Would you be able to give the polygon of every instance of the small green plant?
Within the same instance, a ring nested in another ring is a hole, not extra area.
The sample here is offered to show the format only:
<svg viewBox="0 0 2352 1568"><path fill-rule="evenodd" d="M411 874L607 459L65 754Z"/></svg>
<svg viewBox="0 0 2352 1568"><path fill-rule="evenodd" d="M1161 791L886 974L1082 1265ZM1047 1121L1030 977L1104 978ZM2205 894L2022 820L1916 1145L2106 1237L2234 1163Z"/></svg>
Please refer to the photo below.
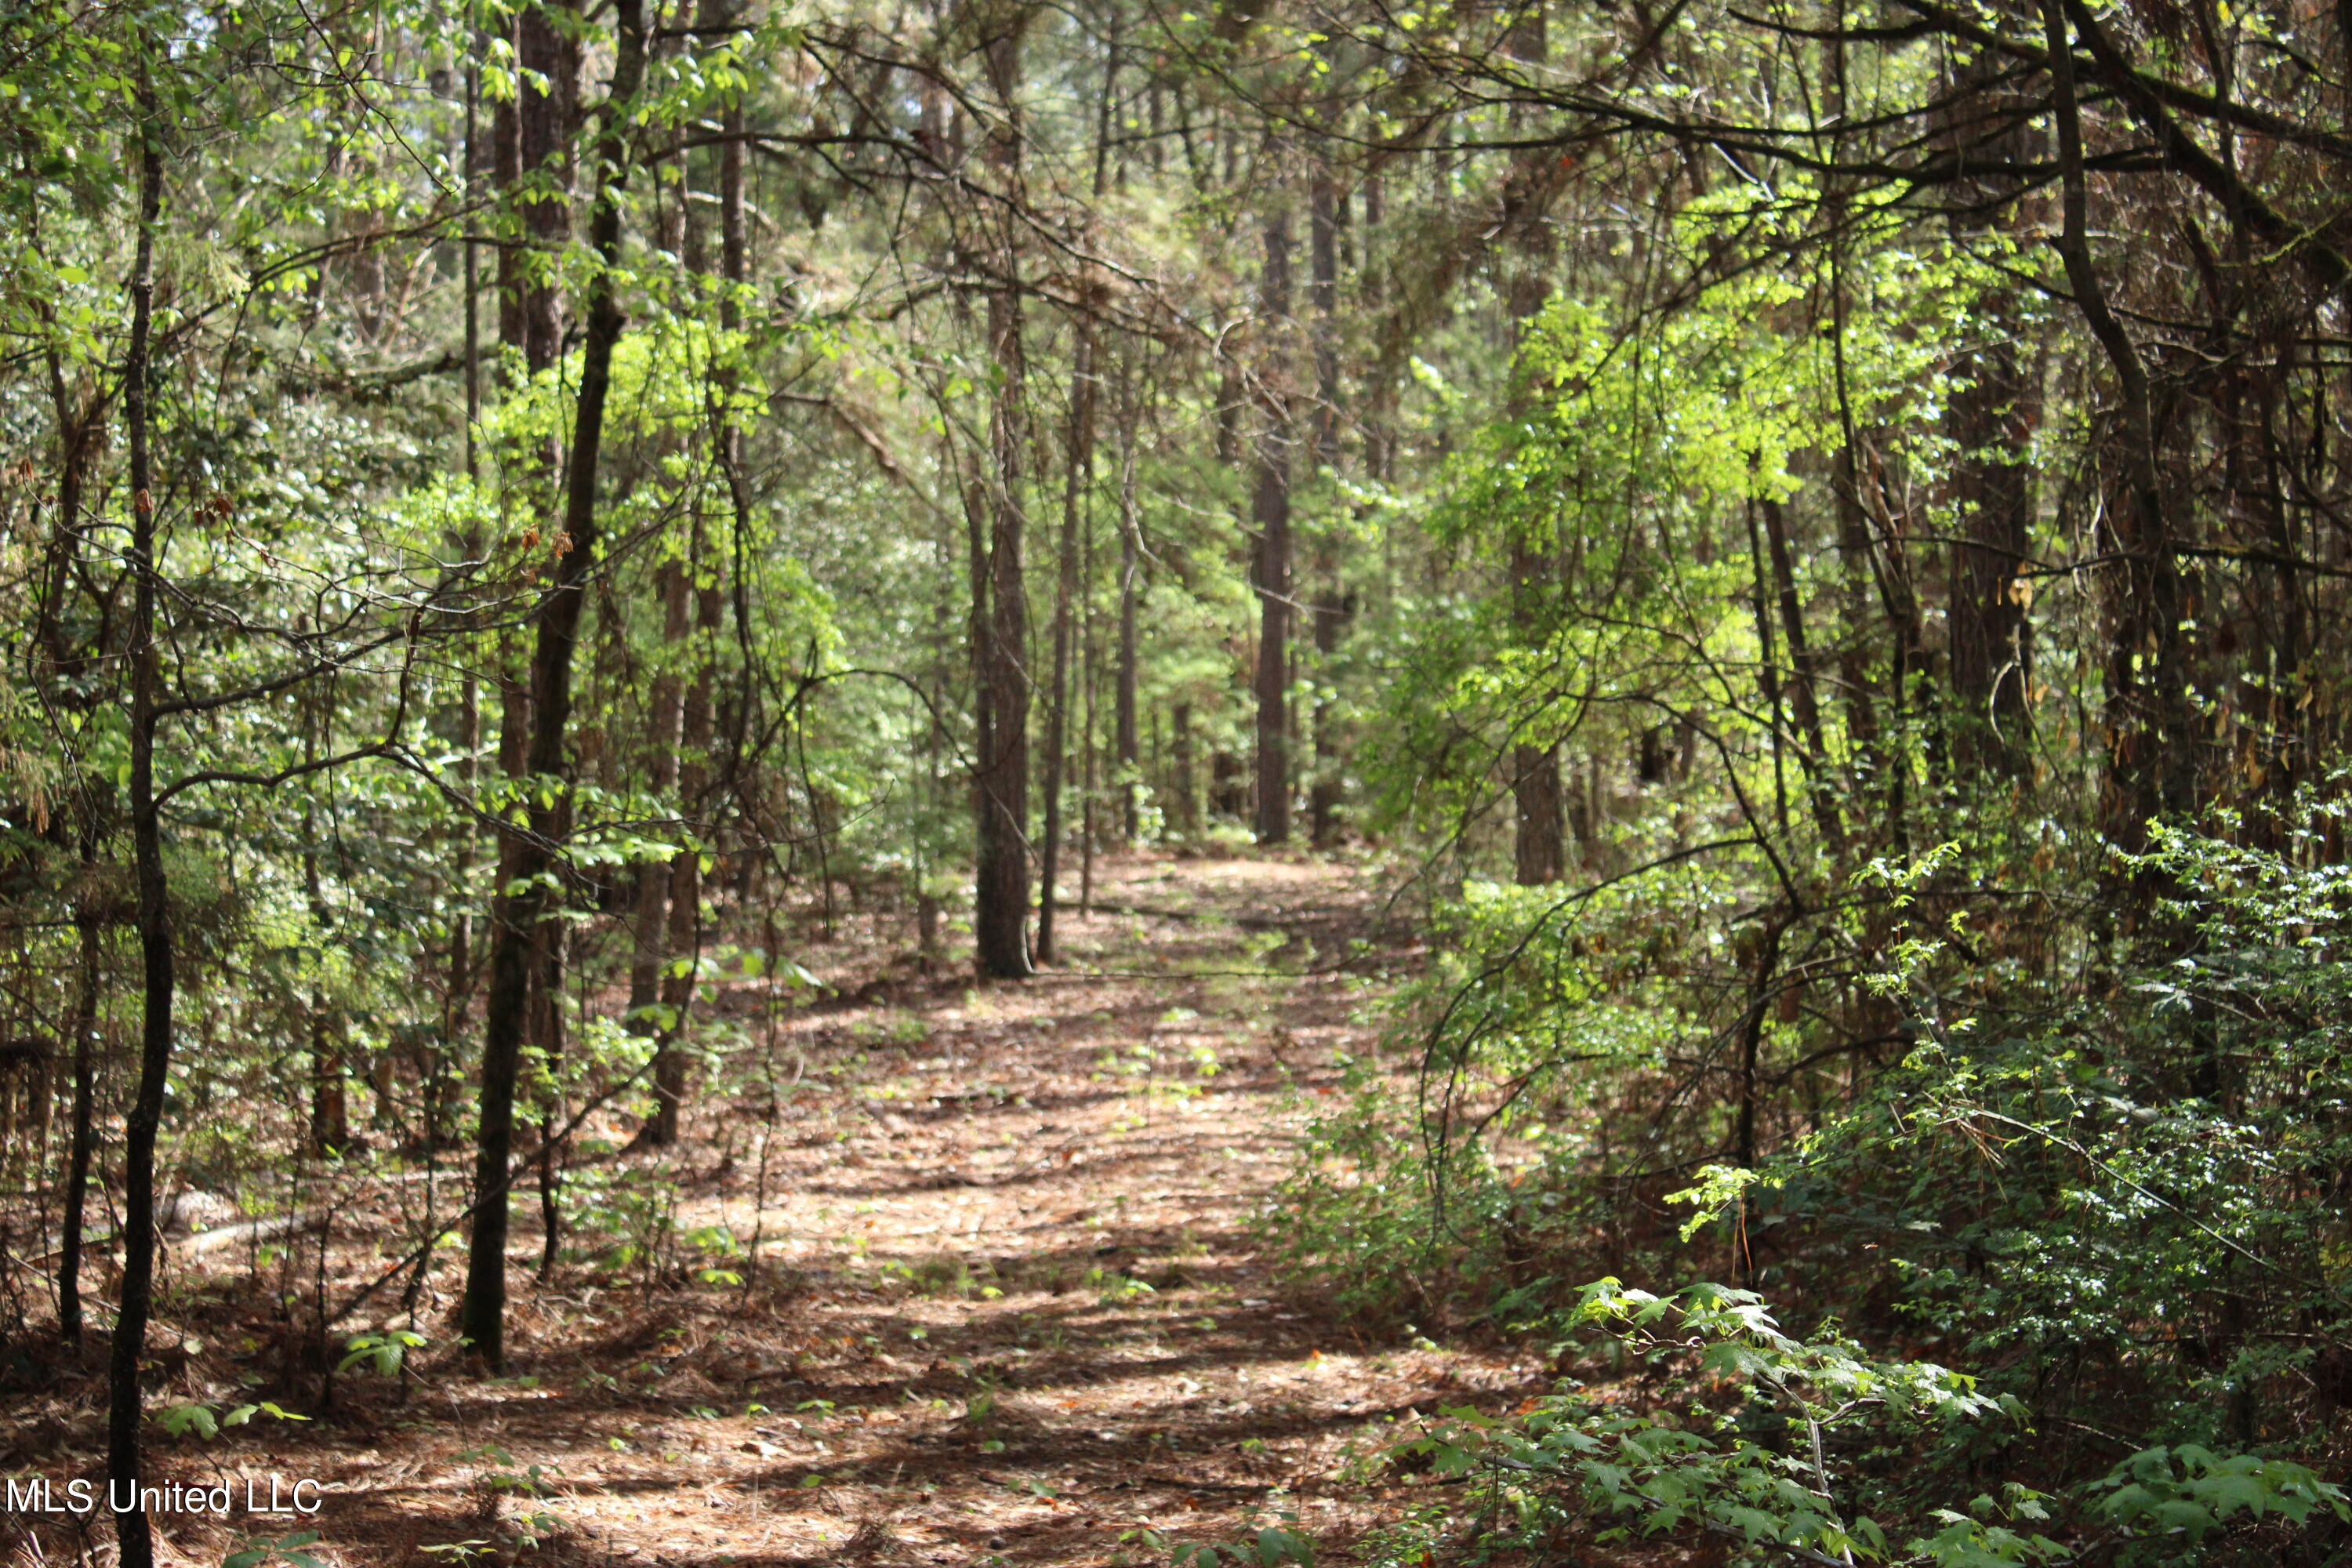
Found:
<svg viewBox="0 0 2352 1568"><path fill-rule="evenodd" d="M742 1255L743 1249L730 1229L723 1225L709 1225L688 1231L684 1237L686 1244L709 1259L734 1258ZM713 1260L696 1270L696 1278L705 1285L733 1287L742 1285L742 1276L733 1269L720 1267Z"/></svg>
<svg viewBox="0 0 2352 1568"><path fill-rule="evenodd" d="M1082 1286L1097 1290L1099 1302L1106 1307L1118 1307L1129 1305L1144 1298L1156 1294L1154 1288L1144 1280L1113 1270L1107 1270L1098 1267L1088 1269L1082 1279Z"/></svg>
<svg viewBox="0 0 2352 1568"><path fill-rule="evenodd" d="M1171 1540L1164 1532L1148 1526L1139 1526L1123 1531L1118 1535L1111 1557L1112 1568L1139 1568L1146 1560L1154 1561L1171 1552Z"/></svg>
<svg viewBox="0 0 2352 1568"><path fill-rule="evenodd" d="M265 1568L268 1564L281 1563L295 1568L327 1568L320 1559L304 1549L316 1544L321 1538L318 1531L302 1531L276 1540L255 1538L224 1559L222 1568Z"/></svg>
<svg viewBox="0 0 2352 1568"><path fill-rule="evenodd" d="M425 1336L410 1330L395 1329L363 1331L349 1340L336 1371L340 1373L363 1364L381 1375L393 1376L401 1372L409 1352L428 1343Z"/></svg>
<svg viewBox="0 0 2352 1568"><path fill-rule="evenodd" d="M173 1437L184 1436L192 1432L206 1441L216 1437L223 1428L243 1426L258 1415L286 1421L307 1421L310 1417L286 1410L271 1402L257 1402L235 1407L224 1413L216 1413L212 1407L199 1403L184 1403L163 1407L154 1412L152 1418Z"/></svg>
<svg viewBox="0 0 2352 1568"><path fill-rule="evenodd" d="M1285 1514L1283 1523L1261 1528L1254 1537L1239 1542L1188 1544L1175 1548L1171 1557L1173 1568L1219 1568L1227 1561L1240 1568L1280 1568L1288 1563L1299 1568L1313 1568L1314 1552L1311 1541L1295 1528L1295 1516Z"/></svg>

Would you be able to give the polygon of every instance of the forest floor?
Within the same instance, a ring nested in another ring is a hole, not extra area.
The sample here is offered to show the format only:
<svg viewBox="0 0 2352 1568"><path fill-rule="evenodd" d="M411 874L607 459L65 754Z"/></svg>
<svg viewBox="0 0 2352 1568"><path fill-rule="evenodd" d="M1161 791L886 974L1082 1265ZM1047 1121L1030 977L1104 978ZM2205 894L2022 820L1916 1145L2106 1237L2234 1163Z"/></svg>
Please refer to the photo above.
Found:
<svg viewBox="0 0 2352 1568"><path fill-rule="evenodd" d="M771 980L744 980L718 1004L738 1040L676 1150L619 1154L576 1174L568 1200L614 1236L665 1214L688 1239L633 1267L566 1266L534 1286L533 1195L518 1194L511 1364L503 1379L476 1375L436 1344L398 1379L346 1372L332 1412L300 1426L260 1417L212 1439L158 1440L158 1469L184 1479L313 1477L328 1492L317 1520L161 1520L167 1555L209 1567L256 1535L316 1528L329 1562L390 1568L491 1559L628 1564L1166 1564L1173 1543L1237 1542L1288 1517L1326 1563L1360 1559L1365 1535L1434 1490L1360 1463L1441 1405L1511 1404L1549 1385L1543 1368L1493 1348L1438 1348L1411 1331L1378 1337L1284 1287L1261 1238L1305 1121L1340 1085L1339 1058L1376 1050L1377 1006L1414 956L1382 930L1373 889L1341 862L1129 858L1104 866L1091 918L1066 916L1064 965L1022 984L915 975L904 919L851 920L799 956L835 989L831 1002L762 1009ZM189 1351L178 1397L233 1402L236 1381L263 1394L267 1334L226 1262L183 1269L166 1331L220 1342ZM354 1199L340 1212L331 1272L357 1282L384 1269L395 1215ZM53 1473L40 1448L89 1451L91 1419L24 1410L0 1468ZM459 1284L455 1249L427 1283L416 1322L440 1341ZM408 1321L360 1315L339 1332ZM688 1267L643 1277L672 1252ZM719 1226L753 1255L726 1255Z"/></svg>

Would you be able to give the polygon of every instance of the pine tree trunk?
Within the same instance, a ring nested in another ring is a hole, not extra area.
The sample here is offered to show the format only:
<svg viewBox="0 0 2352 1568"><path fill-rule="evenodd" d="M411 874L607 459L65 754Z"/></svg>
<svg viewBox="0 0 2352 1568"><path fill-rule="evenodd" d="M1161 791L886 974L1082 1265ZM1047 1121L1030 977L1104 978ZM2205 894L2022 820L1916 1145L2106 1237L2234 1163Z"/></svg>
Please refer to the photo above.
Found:
<svg viewBox="0 0 2352 1568"><path fill-rule="evenodd" d="M1174 705L1171 713L1171 742L1170 755L1171 826L1187 836L1197 831L1199 824L1200 798L1195 758L1192 703L1182 701Z"/></svg>
<svg viewBox="0 0 2352 1568"><path fill-rule="evenodd" d="M1316 847L1328 849L1337 839L1342 798L1341 757L1332 683L1333 666L1349 615L1337 530L1328 522L1316 535L1313 554L1314 601L1311 617L1316 674L1312 728L1314 763L1309 794L1310 840ZM1328 159L1318 156L1310 191L1310 258L1317 390L1314 449L1318 469L1336 469L1339 464L1339 421L1343 395L1338 355L1339 235L1341 210L1339 193Z"/></svg>
<svg viewBox="0 0 2352 1568"><path fill-rule="evenodd" d="M1092 462L1094 325L1090 315L1081 314L1075 323L1069 422L1066 448L1066 466L1053 632L1053 664L1044 781L1044 825L1040 853L1039 911L1035 959L1051 963L1055 956L1057 885L1065 826L1063 796L1067 749L1074 609L1079 590L1080 518L1084 485Z"/></svg>
<svg viewBox="0 0 2352 1568"><path fill-rule="evenodd" d="M1288 710L1292 550L1291 526L1292 415L1289 399L1286 325L1291 310L1291 244L1288 212L1276 204L1264 220L1265 254L1260 289L1260 312L1270 336L1259 363L1261 429L1257 445L1253 520L1256 532L1255 589L1261 608L1255 678L1255 834L1260 844L1279 845L1290 837L1292 768Z"/></svg>
<svg viewBox="0 0 2352 1568"><path fill-rule="evenodd" d="M1139 803L1137 784L1139 657L1138 623L1142 557L1137 468L1138 428L1141 416L1134 384L1131 355L1121 357L1119 437L1120 450L1118 648L1114 680L1114 740L1122 778L1120 821L1123 840L1130 845L1139 831Z"/></svg>
<svg viewBox="0 0 2352 1568"><path fill-rule="evenodd" d="M984 582L984 600L976 595L974 665L977 730L973 786L976 834L974 935L976 967L982 977L1017 978L1033 973L1028 941L1029 685L1022 504L1026 446L1025 367L1016 237L1005 227L996 240L1002 277L987 301L987 346L999 375L990 416L990 468L986 488L987 543L984 559L975 563L975 582ZM1019 180L1023 133L1018 108L1024 18L1009 23L984 52L992 86L1002 111L984 150L988 164L1008 189Z"/></svg>
<svg viewBox="0 0 2352 1568"><path fill-rule="evenodd" d="M568 189L568 127L576 94L576 58L544 4L527 4L514 15L511 36L517 80L513 94L499 102L493 123L495 176L500 192L515 194L528 179L552 174ZM570 203L552 192L519 204L525 242L499 251L500 340L522 350L526 367L534 374L553 366L562 353L562 320L553 261L570 237Z"/></svg>

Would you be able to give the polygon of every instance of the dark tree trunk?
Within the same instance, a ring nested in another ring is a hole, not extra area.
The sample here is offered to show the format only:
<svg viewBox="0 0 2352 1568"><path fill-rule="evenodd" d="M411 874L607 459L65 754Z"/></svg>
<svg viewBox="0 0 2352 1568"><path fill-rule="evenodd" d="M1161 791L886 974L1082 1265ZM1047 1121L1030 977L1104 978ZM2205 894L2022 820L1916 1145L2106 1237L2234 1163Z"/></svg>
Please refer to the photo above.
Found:
<svg viewBox="0 0 2352 1568"><path fill-rule="evenodd" d="M431 1152L443 1143L443 1089L456 1042L466 1033L474 981L471 911L463 903L472 879L477 833L469 818L458 826L450 884L457 891L457 910L451 919L447 979L440 1038L423 1066L423 1146ZM478 482L478 431L482 414L481 349L478 289L478 248L470 228L462 244L465 427L464 459L468 484ZM478 782L477 755L481 741L478 679L469 662L461 680L458 741L462 790L470 799ZM467 199L479 199L478 68L466 70L462 162ZM470 527L458 543L466 560L478 560L483 551L479 531Z"/></svg>
<svg viewBox="0 0 2352 1568"><path fill-rule="evenodd" d="M1171 774L1170 815L1173 827L1187 836L1198 830L1200 797L1195 759L1192 703L1181 702L1174 705L1171 714L1170 771Z"/></svg>
<svg viewBox="0 0 2352 1568"><path fill-rule="evenodd" d="M1314 764L1309 792L1309 837L1317 847L1328 847L1337 837L1342 793L1337 714L1332 694L1332 667L1348 618L1337 531L1328 523L1317 533L1313 552L1314 603L1310 617L1317 673L1312 724ZM1339 230L1341 207L1328 161L1318 156L1310 188L1310 258L1317 402L1314 423L1314 453L1318 469L1336 469L1340 460L1338 432L1343 396L1338 353Z"/></svg>
<svg viewBox="0 0 2352 1568"><path fill-rule="evenodd" d="M1036 957L1043 963L1055 958L1057 887L1064 827L1064 781L1066 770L1074 606L1079 595L1082 505L1092 470L1096 405L1094 280L1089 275L1075 323L1062 536L1060 540L1053 640L1053 680L1045 787L1045 792ZM1110 130L1119 72L1119 44L1115 29L1109 45L1097 110L1093 193L1097 204L1104 194Z"/></svg>
<svg viewBox="0 0 2352 1568"><path fill-rule="evenodd" d="M570 185L569 126L575 107L577 58L545 5L530 4L515 13L512 38L517 83L513 95L499 102L493 124L495 174L500 191L512 195L530 178L553 180L560 188L519 203L525 244L499 251L500 341L522 349L527 368L535 374L554 364L562 351L561 308L554 280L556 258L570 237L570 205L560 192Z"/></svg>
<svg viewBox="0 0 2352 1568"><path fill-rule="evenodd" d="M1370 384L1364 392L1361 419L1362 457L1367 479L1380 485L1392 481L1394 463L1395 365L1389 343L1383 341L1377 343L1365 374ZM1367 173L1362 181L1361 258L1358 290L1362 313L1381 325L1379 331L1384 341L1392 330L1382 317L1388 302L1381 246L1384 212L1383 183L1378 173Z"/></svg>
<svg viewBox="0 0 2352 1568"><path fill-rule="evenodd" d="M1114 681L1114 744L1121 776L1120 816L1122 839L1130 845L1139 831L1139 803L1135 773L1139 757L1138 712L1139 675L1139 617L1142 550L1137 484L1138 426L1140 416L1130 357L1122 360L1120 396L1119 441L1120 455L1118 646Z"/></svg>
<svg viewBox="0 0 2352 1568"><path fill-rule="evenodd" d="M1566 872L1565 827L1558 742L1546 732L1549 715L1538 713L1528 723L1543 738L1515 744L1512 754L1512 787L1515 808L1515 880L1521 886L1545 885L1559 881ZM1510 564L1514 628L1524 645L1540 648L1550 626L1550 601L1557 586L1553 552L1537 548L1523 531L1512 538Z"/></svg>
<svg viewBox="0 0 2352 1568"><path fill-rule="evenodd" d="M36 615L35 636L53 675L79 675L90 666L90 651L77 646L67 631L62 613L81 559L81 514L90 458L103 441L106 420L102 395L77 396L68 384L60 357L52 351L48 361L60 449L57 510L44 567L43 584Z"/></svg>
<svg viewBox="0 0 2352 1568"><path fill-rule="evenodd" d="M1549 694L1533 698L1538 708L1522 721L1523 739L1513 746L1510 763L1514 812L1514 879L1521 886L1547 885L1560 880L1566 872L1566 840L1559 743L1551 730ZM1557 552L1553 540L1518 529L1511 536L1509 559L1511 614L1515 634L1522 646L1540 658L1548 654L1554 620L1553 602L1559 590ZM1550 295L1543 261L1549 253L1534 214L1520 214L1519 254L1515 256L1507 300L1515 357L1523 350L1529 325ZM1526 408L1531 390L1515 376L1513 398L1516 407Z"/></svg>
<svg viewBox="0 0 2352 1568"><path fill-rule="evenodd" d="M984 580L985 611L976 616L974 661L977 741L973 784L976 824L975 914L976 967L983 977L1017 978L1033 973L1028 941L1029 688L1022 500L1026 446L1025 367L1016 237L1007 227L996 239L1003 279L990 294L987 306L987 342L999 376L990 419L990 470L986 489L987 546L975 580ZM990 166L1008 187L1018 181L1023 136L1018 104L1024 18L1010 24L986 48L986 63L1002 116L990 135L986 154Z"/></svg>
<svg viewBox="0 0 2352 1568"><path fill-rule="evenodd" d="M1094 421L1093 363L1094 326L1090 316L1082 313L1076 321L1062 525L1058 549L1056 593L1053 631L1053 665L1044 779L1044 826L1041 845L1036 959L1048 963L1055 960L1057 889L1065 823L1063 800L1067 746L1074 610L1079 592L1080 527L1083 490L1091 467Z"/></svg>
<svg viewBox="0 0 2352 1568"><path fill-rule="evenodd" d="M2053 72L2058 158L2062 174L2062 232L2056 245L2078 310L2116 375L2122 407L2120 503L2113 509L2121 563L2112 574L2108 610L2108 721L2114 736L2109 797L2104 812L2110 834L2129 851L2145 847L2148 821L2160 814L2186 812L2193 803L2196 731L2190 717L2189 672L2181 631L2183 587L2159 470L2158 432L2147 369L2126 330L2111 309L2089 247L2087 187L2069 25L2063 0L2041 0Z"/></svg>
<svg viewBox="0 0 2352 1568"><path fill-rule="evenodd" d="M561 1067L564 1052L562 1003L564 966L564 926L559 921L541 921L534 934L535 993L530 1009L530 1034L543 1054L547 1093L541 1108L537 1164L542 1238L538 1277L543 1283L552 1278L562 1235L560 1188L562 1152L559 1130L562 1121ZM559 842L568 838L571 826L568 801L557 835Z"/></svg>
<svg viewBox="0 0 2352 1568"><path fill-rule="evenodd" d="M1293 435L1286 328L1291 309L1291 242L1288 212L1277 204L1265 218L1259 313L1269 332L1259 363L1261 427L1257 445L1253 519L1256 533L1255 588L1261 607L1255 677L1255 834L1260 844L1286 843L1291 830L1292 763L1288 715L1292 572L1291 500Z"/></svg>
<svg viewBox="0 0 2352 1568"><path fill-rule="evenodd" d="M323 1160L339 1154L350 1142L345 1063L340 1041L340 1019L323 985L314 984L307 1003L310 1058L313 1079L309 1142L311 1157ZM307 903L313 927L323 942L332 915L324 898L320 872L315 805L306 803L302 814L303 842L300 864ZM313 693L306 703L304 763L316 763L326 738L323 732L331 706L331 690Z"/></svg>
<svg viewBox="0 0 2352 1568"><path fill-rule="evenodd" d="M149 1520L138 1505L142 1410L140 1367L152 1304L155 1242L154 1157L173 1041L174 954L155 784L155 744L163 669L157 629L158 576L150 447L150 349L152 316L154 235L160 211L163 174L154 96L142 88L138 222L131 284L132 321L123 373L132 524L129 563L133 578L133 609L127 647L131 685L129 798L133 842L137 928L143 967L140 1071L124 1133L123 1269L110 1353L107 1479L110 1502L121 1488L134 1505L115 1514L119 1568L152 1568L153 1549Z"/></svg>
<svg viewBox="0 0 2352 1568"><path fill-rule="evenodd" d="M551 784L563 778L572 658L597 542L596 481L613 352L625 326L613 276L620 253L619 185L625 177L627 149L622 117L642 83L645 56L642 0L617 0L618 44L598 163L603 175L590 237L602 268L590 293L562 533L554 542L556 582L539 605L531 676L533 719L528 773ZM512 897L493 936L485 1016L485 1040L475 1179L475 1205L460 1331L487 1365L504 1366L505 1278L515 1091L525 1028L533 932L547 910L558 809L535 798L530 811L530 832L513 858L522 891Z"/></svg>
<svg viewBox="0 0 2352 1568"><path fill-rule="evenodd" d="M58 1280L60 1336L67 1343L79 1347L84 1328L79 1278L87 1197L94 1153L97 1012L100 982L101 916L95 885L100 835L96 820L85 820L80 834L79 887L76 896L74 920L78 942L78 968L75 995L68 1021L72 1078L70 1133L61 1224Z"/></svg>

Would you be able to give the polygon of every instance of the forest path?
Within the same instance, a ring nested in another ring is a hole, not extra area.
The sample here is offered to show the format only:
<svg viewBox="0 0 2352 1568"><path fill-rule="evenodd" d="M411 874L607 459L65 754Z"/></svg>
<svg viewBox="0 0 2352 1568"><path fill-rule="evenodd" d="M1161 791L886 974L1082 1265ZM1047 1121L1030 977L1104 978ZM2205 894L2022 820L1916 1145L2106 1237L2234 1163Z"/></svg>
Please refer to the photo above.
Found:
<svg viewBox="0 0 2352 1568"><path fill-rule="evenodd" d="M379 1431L329 1512L328 1539L374 1542L393 1568L420 1568L449 1542L499 1538L492 1521L544 1510L553 1549L568 1561L633 1564L1166 1563L1171 1542L1240 1541L1287 1514L1332 1562L1421 1488L1341 1483L1349 1457L1373 1450L1412 1411L1538 1387L1536 1370L1471 1353L1374 1342L1278 1291L1250 1226L1291 1164L1306 1107L1338 1089L1339 1055L1370 1049L1384 981L1328 972L1370 924L1371 896L1346 866L1314 861L1137 859L1105 866L1097 914L1065 924L1066 965L1023 984L900 987L896 1000L748 1022L731 1096L711 1091L675 1167L681 1233L719 1225L760 1250L751 1285L601 1292L570 1274L518 1304L515 1379L437 1385L419 1402L432 1427L411 1441ZM536 1464L554 1493L540 1504L496 1489ZM846 959L828 977L849 984L861 972Z"/></svg>

